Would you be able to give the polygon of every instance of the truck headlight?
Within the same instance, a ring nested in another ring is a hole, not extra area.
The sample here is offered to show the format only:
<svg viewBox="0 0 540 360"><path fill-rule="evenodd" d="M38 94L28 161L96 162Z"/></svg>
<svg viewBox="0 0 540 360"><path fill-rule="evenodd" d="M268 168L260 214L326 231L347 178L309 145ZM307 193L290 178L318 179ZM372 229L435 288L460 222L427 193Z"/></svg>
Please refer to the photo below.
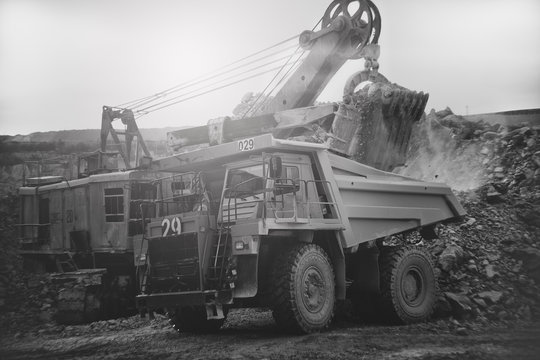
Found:
<svg viewBox="0 0 540 360"><path fill-rule="evenodd" d="M247 249L249 248L248 244L243 242L244 241L236 241L235 244L235 250L242 250Z"/></svg>

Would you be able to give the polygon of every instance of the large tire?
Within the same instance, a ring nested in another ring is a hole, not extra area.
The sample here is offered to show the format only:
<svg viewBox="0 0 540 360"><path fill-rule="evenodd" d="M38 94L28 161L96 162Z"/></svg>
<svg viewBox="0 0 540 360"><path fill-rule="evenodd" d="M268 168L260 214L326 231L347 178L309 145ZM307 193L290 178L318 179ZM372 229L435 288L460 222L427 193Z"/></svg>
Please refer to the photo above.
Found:
<svg viewBox="0 0 540 360"><path fill-rule="evenodd" d="M273 316L277 324L281 329L297 333L310 333L320 331L328 327L332 320L334 314L335 298L335 283L333 267L329 258L325 252L320 246L312 244L298 244L289 249L284 256L280 256L275 262L273 268L273 278L272 304Z"/></svg>
<svg viewBox="0 0 540 360"><path fill-rule="evenodd" d="M406 247L389 247L383 248L380 256L381 288L381 304L380 313L387 322L402 324L410 324L428 320L433 312L437 297L438 287L433 265L430 256L424 251L416 248Z"/></svg>
<svg viewBox="0 0 540 360"><path fill-rule="evenodd" d="M221 328L225 321L227 316L227 310L224 306L224 319L207 319L206 310L204 306L188 306L186 307L177 307L174 313L169 313L169 319L170 323L176 331L181 332L204 333L209 333L216 332Z"/></svg>

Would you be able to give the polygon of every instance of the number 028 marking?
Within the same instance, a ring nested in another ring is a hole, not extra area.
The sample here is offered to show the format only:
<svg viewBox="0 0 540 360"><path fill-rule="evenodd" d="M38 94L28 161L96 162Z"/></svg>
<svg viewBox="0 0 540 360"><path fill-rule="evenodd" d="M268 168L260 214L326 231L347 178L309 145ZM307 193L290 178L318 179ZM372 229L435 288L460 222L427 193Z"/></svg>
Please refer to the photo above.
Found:
<svg viewBox="0 0 540 360"><path fill-rule="evenodd" d="M241 151L249 151L254 149L254 142L253 138L249 138L251 139L247 139L239 140L238 143L238 150Z"/></svg>
<svg viewBox="0 0 540 360"><path fill-rule="evenodd" d="M170 219L168 218L163 219L162 224L161 222L162 230L162 236L167 236L175 234L180 235L181 233L181 223L179 217L175 217Z"/></svg>

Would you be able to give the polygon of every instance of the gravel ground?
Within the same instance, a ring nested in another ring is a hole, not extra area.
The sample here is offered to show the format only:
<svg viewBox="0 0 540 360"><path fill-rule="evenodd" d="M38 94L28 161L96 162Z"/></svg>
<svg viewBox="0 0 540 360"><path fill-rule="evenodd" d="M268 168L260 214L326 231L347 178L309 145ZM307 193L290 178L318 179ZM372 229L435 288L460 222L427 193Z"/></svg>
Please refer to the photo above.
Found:
<svg viewBox="0 0 540 360"><path fill-rule="evenodd" d="M160 359L459 359L537 359L540 354L540 323L494 323L487 326L472 322L459 322L455 320L447 320L415 325L390 327L386 326L364 325L347 321L336 321L330 330L322 333L300 336L283 335L277 330L269 311L257 309L233 309L223 329L219 333L201 335L176 333L169 325L166 317L158 315L154 321L133 317L127 319L104 321L86 325L64 327L53 325L23 334L7 335L0 340L0 359L7 359L141 359L145 358Z"/></svg>

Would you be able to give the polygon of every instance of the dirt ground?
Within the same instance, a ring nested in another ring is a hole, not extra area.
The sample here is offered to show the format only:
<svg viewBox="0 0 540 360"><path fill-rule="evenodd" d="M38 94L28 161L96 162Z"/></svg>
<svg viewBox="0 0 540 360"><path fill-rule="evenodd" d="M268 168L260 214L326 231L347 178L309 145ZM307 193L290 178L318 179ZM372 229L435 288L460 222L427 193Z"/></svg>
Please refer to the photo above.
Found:
<svg viewBox="0 0 540 360"><path fill-rule="evenodd" d="M365 325L348 321L338 321L326 332L301 336L281 334L276 327L269 311L254 309L232 310L224 327L219 333L202 335L177 333L169 326L166 318L158 314L153 321L136 317L119 320L106 321L85 325L63 327L54 325L24 334L20 333L3 337L0 341L0 359L6 359L144 359L316 359L460 359L540 359L540 323L510 323L485 325L447 320L408 326L387 326Z"/></svg>

